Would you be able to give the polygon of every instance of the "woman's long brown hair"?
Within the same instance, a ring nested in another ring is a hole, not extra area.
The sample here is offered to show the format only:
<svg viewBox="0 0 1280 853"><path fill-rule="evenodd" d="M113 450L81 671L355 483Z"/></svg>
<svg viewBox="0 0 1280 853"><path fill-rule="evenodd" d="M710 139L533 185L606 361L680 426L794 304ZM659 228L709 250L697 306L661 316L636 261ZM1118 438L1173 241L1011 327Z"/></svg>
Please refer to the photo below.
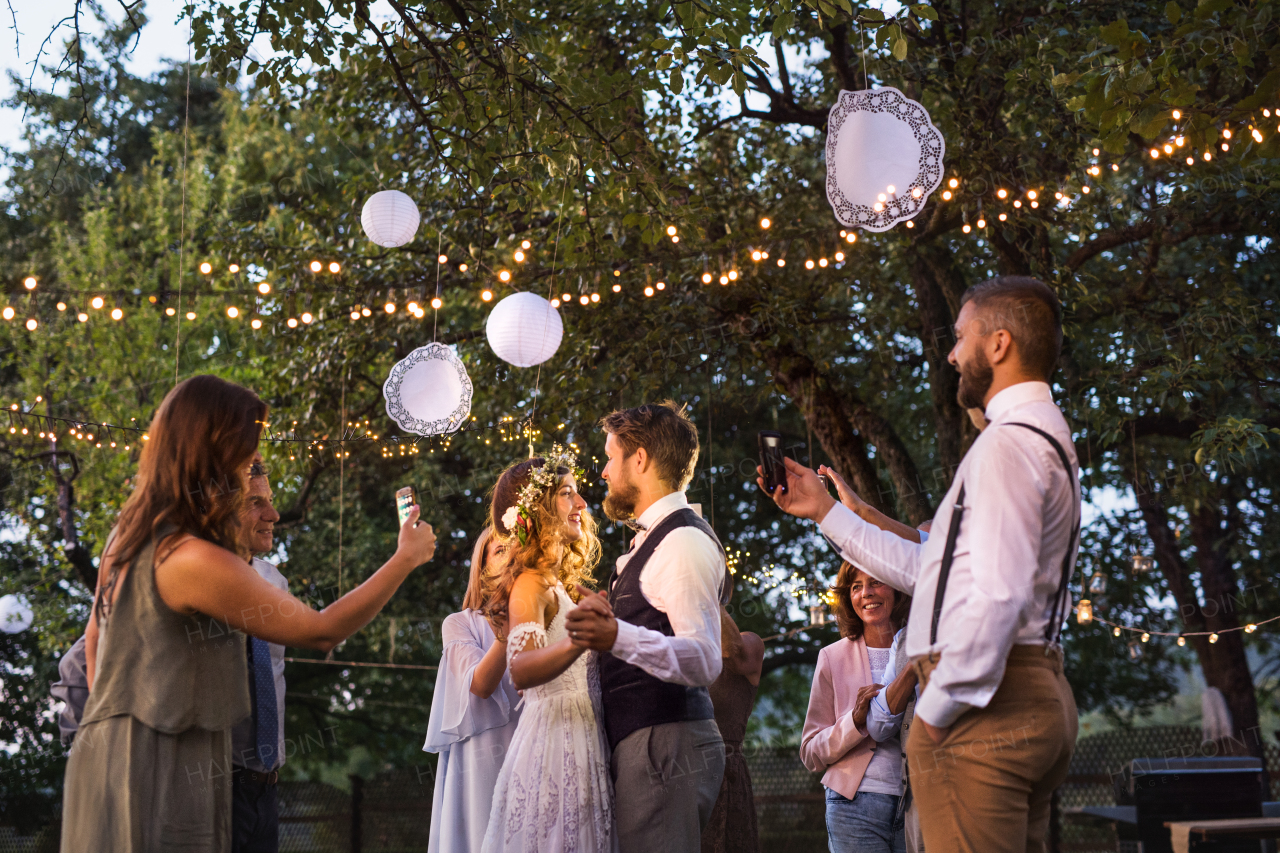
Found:
<svg viewBox="0 0 1280 853"><path fill-rule="evenodd" d="M493 595L493 607L505 609L512 589L519 575L527 571L536 572L550 587L558 580L563 582L571 598L577 602L578 596L574 584L595 587L593 572L599 560L600 548L594 518L585 508L581 515L582 536L576 541L567 542L558 533L560 521L555 509L555 496L567 476L573 473L567 469L558 469L556 487L544 489L534 508L533 528L524 545L520 545L516 533L503 525L502 518L509 507L516 505L521 491L528 483L531 469L545 465L543 457L535 457L512 465L501 475L495 484L490 513L490 523L495 533L503 538L507 545L504 555L505 569Z"/></svg>
<svg viewBox="0 0 1280 853"><path fill-rule="evenodd" d="M257 450L268 407L255 393L243 387L211 375L199 375L180 382L166 395L146 433L133 492L120 512L110 551L109 567L96 603L100 622L107 618L113 589L122 567L127 567L166 525L234 551L238 549L239 515L247 482L247 469Z"/></svg>

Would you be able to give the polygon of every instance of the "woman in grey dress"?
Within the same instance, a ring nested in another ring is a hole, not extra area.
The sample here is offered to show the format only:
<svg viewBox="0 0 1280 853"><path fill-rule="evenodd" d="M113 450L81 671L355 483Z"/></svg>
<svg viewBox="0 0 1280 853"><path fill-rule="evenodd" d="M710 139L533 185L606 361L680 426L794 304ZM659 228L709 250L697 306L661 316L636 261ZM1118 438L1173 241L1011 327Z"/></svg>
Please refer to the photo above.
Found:
<svg viewBox="0 0 1280 853"><path fill-rule="evenodd" d="M177 385L162 402L144 443L133 493L125 503L100 563L98 587L86 635L86 662L90 693L65 772L61 850L65 853L147 851L223 851L231 849L231 727L250 713L244 632L272 643L328 650L370 621L414 568L432 557L435 539L429 524L417 524L417 506L401 529L396 554L362 585L319 613L261 578L236 550L240 505L268 407L251 391L212 376L196 376Z"/></svg>

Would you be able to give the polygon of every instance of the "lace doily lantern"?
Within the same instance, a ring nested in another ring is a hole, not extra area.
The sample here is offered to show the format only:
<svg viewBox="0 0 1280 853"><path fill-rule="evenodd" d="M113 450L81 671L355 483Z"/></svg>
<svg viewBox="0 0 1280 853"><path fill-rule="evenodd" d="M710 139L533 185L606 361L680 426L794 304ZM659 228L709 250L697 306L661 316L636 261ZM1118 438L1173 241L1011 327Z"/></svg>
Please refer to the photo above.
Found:
<svg viewBox="0 0 1280 853"><path fill-rule="evenodd" d="M473 387L464 365L450 347L436 342L416 349L392 368L382 388L388 414L403 430L421 435L442 435L455 432L462 426L470 412Z"/></svg>
<svg viewBox="0 0 1280 853"><path fill-rule="evenodd" d="M362 209L361 224L367 236L376 244L385 248L395 248L406 244L412 240L420 221L419 211L411 198L404 193L396 190L386 190L376 193L367 200Z"/></svg>
<svg viewBox="0 0 1280 853"><path fill-rule="evenodd" d="M879 233L916 216L931 193L943 182L945 142L923 106L891 86L861 91L841 91L829 114L826 149L827 169L827 195L838 220L845 225Z"/></svg>
<svg viewBox="0 0 1280 853"><path fill-rule="evenodd" d="M10 594L0 597L0 631L10 634L19 633L29 628L33 620L33 611L27 602L20 596Z"/></svg>
<svg viewBox="0 0 1280 853"><path fill-rule="evenodd" d="M529 367L544 363L556 353L563 336L563 324L558 312L545 298L530 292L519 292L506 297L497 304L486 321L486 334L492 350L501 359L517 367Z"/></svg>

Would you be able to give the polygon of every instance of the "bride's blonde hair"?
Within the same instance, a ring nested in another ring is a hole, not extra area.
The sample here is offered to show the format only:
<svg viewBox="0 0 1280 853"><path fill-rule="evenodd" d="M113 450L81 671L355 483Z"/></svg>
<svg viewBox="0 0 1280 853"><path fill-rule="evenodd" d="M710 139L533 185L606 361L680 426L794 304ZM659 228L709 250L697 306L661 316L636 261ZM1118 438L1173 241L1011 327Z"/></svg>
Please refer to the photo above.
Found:
<svg viewBox="0 0 1280 853"><path fill-rule="evenodd" d="M514 464L505 470L495 485L490 510L490 522L495 534L502 537L505 545L504 570L492 593L491 606L505 607L516 580L524 572L533 572L549 587L561 580L573 601L579 600L574 584L594 588L596 584L593 572L600 558L600 546L595 519L585 508L581 514L581 538L571 542L563 536L563 527L555 506L556 494L573 472L567 468L557 469L554 487L543 488L531 508L530 529L522 546L515 530L508 529L503 519L509 508L516 506L522 491L529 483L532 470L547 464L541 456Z"/></svg>

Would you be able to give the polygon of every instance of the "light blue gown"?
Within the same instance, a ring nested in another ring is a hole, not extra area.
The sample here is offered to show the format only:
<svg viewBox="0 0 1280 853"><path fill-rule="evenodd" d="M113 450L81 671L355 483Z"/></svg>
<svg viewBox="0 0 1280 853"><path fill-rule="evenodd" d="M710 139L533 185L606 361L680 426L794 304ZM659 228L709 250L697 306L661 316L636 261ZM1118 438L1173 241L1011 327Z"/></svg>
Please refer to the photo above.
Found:
<svg viewBox="0 0 1280 853"><path fill-rule="evenodd" d="M446 616L442 628L443 652L436 681L424 751L439 753L428 850L432 853L479 853L486 830L497 780L518 722L520 697L507 671L493 694L485 700L469 692L475 670L495 639L487 620L476 610L466 610Z"/></svg>

